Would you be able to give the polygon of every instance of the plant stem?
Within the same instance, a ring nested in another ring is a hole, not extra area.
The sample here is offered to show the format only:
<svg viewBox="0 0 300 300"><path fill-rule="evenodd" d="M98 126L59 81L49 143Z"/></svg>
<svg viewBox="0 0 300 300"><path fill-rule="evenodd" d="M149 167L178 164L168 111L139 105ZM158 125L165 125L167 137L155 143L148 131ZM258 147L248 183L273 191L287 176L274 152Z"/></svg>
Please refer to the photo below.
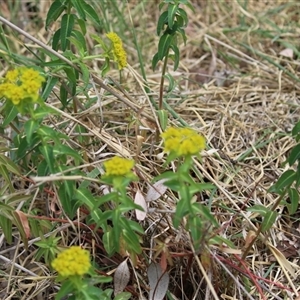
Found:
<svg viewBox="0 0 300 300"><path fill-rule="evenodd" d="M163 66L161 80L160 84L159 99L159 110L162 110L163 108L163 96L164 82L165 76L164 78L166 71L168 58L169 52L169 48L166 53L164 62Z"/></svg>

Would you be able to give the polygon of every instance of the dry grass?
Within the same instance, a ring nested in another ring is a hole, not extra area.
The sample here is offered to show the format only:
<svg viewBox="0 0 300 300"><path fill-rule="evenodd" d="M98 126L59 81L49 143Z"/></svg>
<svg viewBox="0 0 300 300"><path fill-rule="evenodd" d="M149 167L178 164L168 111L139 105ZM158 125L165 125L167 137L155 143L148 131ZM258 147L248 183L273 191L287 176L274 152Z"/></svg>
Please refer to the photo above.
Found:
<svg viewBox="0 0 300 300"><path fill-rule="evenodd" d="M190 23L186 30L188 38L187 45L182 45L180 67L176 72L172 72L172 62L169 69L178 83L167 102L179 118L170 117L169 123L178 126L185 123L201 132L207 139L209 147L204 153L202 164L195 160L195 167L207 181L215 184L216 189L213 193L201 195L198 200L210 206L221 226L220 234L234 244L235 250L213 246L207 248L204 240L202 252L194 256L188 234L183 228L177 231L170 227L171 210L175 208L175 196L170 194L154 203L150 203L151 212L142 224L147 233L144 243L145 249L131 282L132 299L142 299L141 291L147 291L146 267L148 258L155 258L158 242L164 242L172 258L173 266L168 266L171 278L169 291L179 299L294 299L298 295L299 253L299 229L298 214L290 217L285 209L280 209L281 215L269 232L260 236L246 259L240 260L248 238L258 228L260 219L257 215L248 213L246 208L255 204L262 204L269 207L277 200L276 195L267 193L267 189L272 185L283 171L283 164L294 142L288 134L300 116L299 101L299 30L297 12L300 8L299 3L283 1L248 1L247 8L235 1L203 1L195 5L195 14L189 11ZM78 150L86 153L86 165L81 168L85 173L95 166L100 168L104 159L108 156L118 153L127 157L134 157L137 162L137 172L140 178L139 189L147 193L147 183L161 172L163 161L156 156L163 150L156 140L156 118L150 96L155 102L158 97L160 75L159 70L151 71L151 59L155 52L158 39L154 34L158 15L157 6L153 1L132 1L123 7L132 13L124 15L124 21L136 29L137 39L141 46L150 93L146 93L132 36L132 32L125 27L115 28L116 16L110 12L112 28L123 36L130 66L123 72L121 86L113 85L120 98L104 93L104 89L95 82L96 89L91 88L89 96L101 97L101 111L95 102L91 110L82 94L77 99L86 107L76 114L65 111L61 122L68 122L68 128L64 128ZM13 245L7 245L2 234L0 238L0 258L1 264L0 299L52 299L57 290L47 266L33 258L37 247L32 246L35 239L29 241L29 251L25 250L15 230ZM54 223L51 232L59 232L65 244L84 242L91 248L90 239L95 238L97 261L112 270L122 261L121 257L106 258L100 238L89 232L84 237L82 230L70 222L66 224ZM47 217L58 217L51 209L52 196L18 178L15 183L20 194L33 194L33 199L30 208L42 207ZM17 24L33 36L46 43L52 34L29 22L30 16L25 14ZM15 33L10 40L17 53L30 58L32 54L24 48L24 42L29 49L36 49L36 45ZM83 150L72 133L77 122L85 127L92 146ZM48 1L41 1L37 18L44 20L48 9ZM4 16L13 22L17 21L18 13L10 13L2 2ZM281 56L280 51L293 47L294 53L292 58ZM88 66L98 75L98 66L102 62L94 61ZM118 72L111 71L109 75L114 82L119 83ZM53 94L49 105L57 107L58 101ZM143 136L143 143L140 149L137 141L139 136ZM0 73L4 73L9 65L2 60L3 69ZM48 123L56 125L57 120L49 116Z"/></svg>

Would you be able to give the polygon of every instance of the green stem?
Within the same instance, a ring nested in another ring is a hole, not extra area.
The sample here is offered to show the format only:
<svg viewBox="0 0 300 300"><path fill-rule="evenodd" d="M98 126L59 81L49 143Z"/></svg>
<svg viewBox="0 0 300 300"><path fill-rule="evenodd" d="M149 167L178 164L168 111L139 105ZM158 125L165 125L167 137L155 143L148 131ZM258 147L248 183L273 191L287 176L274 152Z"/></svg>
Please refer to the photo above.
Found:
<svg viewBox="0 0 300 300"><path fill-rule="evenodd" d="M161 80L160 84L159 99L159 109L162 110L163 108L163 95L164 83L165 77L164 77L166 72L167 66L168 57L169 53L169 48L167 52L168 53L166 53L164 62L162 72Z"/></svg>

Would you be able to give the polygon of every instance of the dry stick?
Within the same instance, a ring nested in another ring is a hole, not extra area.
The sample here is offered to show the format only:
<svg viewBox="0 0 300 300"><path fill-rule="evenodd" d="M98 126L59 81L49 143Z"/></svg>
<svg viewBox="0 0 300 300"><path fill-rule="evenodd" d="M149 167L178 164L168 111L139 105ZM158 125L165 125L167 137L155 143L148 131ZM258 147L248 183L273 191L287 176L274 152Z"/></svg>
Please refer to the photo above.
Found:
<svg viewBox="0 0 300 300"><path fill-rule="evenodd" d="M1 22L16 31L41 47L66 63L81 73L81 69L75 64L64 56L34 37L28 33L12 23L1 16L0 17L0 22ZM136 105L133 104L132 98L128 95L126 96L130 99L129 100L123 97L111 87L106 85L102 80L95 75L91 74L92 77L97 84L108 92L110 93L118 99L123 102L135 112L138 112L140 108ZM145 113L143 111L141 114L145 117L150 121L154 123L156 121Z"/></svg>

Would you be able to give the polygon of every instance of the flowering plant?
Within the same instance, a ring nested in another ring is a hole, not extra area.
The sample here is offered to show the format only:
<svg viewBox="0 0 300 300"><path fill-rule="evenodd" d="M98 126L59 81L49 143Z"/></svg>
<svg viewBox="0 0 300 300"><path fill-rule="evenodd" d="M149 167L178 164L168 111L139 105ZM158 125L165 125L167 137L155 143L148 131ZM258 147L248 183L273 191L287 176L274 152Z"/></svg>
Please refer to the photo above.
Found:
<svg viewBox="0 0 300 300"><path fill-rule="evenodd" d="M174 161L175 158L179 158L179 165L176 172L168 171L157 177L156 180L163 179L167 180L163 183L178 194L179 199L177 204L173 222L175 227L178 227L183 218L187 217L186 226L188 230L189 230L196 249L199 249L203 237L203 233L208 224L218 228L218 224L214 217L206 206L196 201L196 195L210 189L214 188L213 184L201 182L196 182L190 174L193 169L193 155L201 159L200 152L206 147L205 138L194 130L189 128L179 128L169 127L165 132L161 134L164 142L164 152L168 153L167 163Z"/></svg>

